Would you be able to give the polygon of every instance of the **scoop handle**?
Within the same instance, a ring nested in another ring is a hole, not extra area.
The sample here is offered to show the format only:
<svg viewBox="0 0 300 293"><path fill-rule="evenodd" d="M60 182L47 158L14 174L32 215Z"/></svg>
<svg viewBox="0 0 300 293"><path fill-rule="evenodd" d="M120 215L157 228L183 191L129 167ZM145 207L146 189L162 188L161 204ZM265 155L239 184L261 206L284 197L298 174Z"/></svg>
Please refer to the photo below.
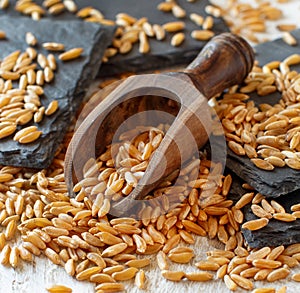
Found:
<svg viewBox="0 0 300 293"><path fill-rule="evenodd" d="M236 84L240 84L251 70L254 62L254 55L252 47L242 38L232 33L223 33L213 38L213 40L207 43L196 58L194 60L183 72L184 74L188 75L198 90L208 99L220 93L225 89Z"/></svg>

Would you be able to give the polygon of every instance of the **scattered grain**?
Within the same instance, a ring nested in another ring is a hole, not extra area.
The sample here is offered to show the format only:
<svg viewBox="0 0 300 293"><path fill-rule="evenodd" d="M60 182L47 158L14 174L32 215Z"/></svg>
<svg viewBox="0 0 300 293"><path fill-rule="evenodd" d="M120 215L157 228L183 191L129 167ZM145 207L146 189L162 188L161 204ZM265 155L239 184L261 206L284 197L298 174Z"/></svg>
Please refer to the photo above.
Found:
<svg viewBox="0 0 300 293"><path fill-rule="evenodd" d="M293 46L297 45L297 41L293 35L289 32L284 32L283 35L282 40L283 38L284 42L286 42L288 45Z"/></svg>
<svg viewBox="0 0 300 293"><path fill-rule="evenodd" d="M83 48L75 48L71 49L65 52L60 54L58 57L59 59L63 61L67 61L75 59L80 57L83 52Z"/></svg>
<svg viewBox="0 0 300 293"><path fill-rule="evenodd" d="M185 273L181 271L176 271L164 270L161 272L163 277L168 280L177 282L181 280L185 275Z"/></svg>
<svg viewBox="0 0 300 293"><path fill-rule="evenodd" d="M258 230L264 227L268 224L269 220L266 218L259 218L261 219L252 220L244 223L242 226L243 229L247 229L253 231Z"/></svg>
<svg viewBox="0 0 300 293"><path fill-rule="evenodd" d="M48 292L53 293L72 293L72 289L66 286L62 285L54 285L48 288L47 289Z"/></svg>

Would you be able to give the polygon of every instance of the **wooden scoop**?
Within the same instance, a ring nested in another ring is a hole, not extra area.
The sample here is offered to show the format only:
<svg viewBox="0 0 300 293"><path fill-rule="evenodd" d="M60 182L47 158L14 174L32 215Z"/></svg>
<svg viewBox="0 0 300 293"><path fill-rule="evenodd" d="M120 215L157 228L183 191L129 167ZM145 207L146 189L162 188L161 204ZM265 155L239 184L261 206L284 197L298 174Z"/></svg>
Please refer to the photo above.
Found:
<svg viewBox="0 0 300 293"><path fill-rule="evenodd" d="M245 40L230 33L225 33L215 37L209 42L205 46L193 62L182 72L162 74L150 74L133 76L118 84L110 93L101 92L90 107L91 112L87 116L74 134L66 154L65 165L65 179L69 190L72 194L73 185L83 178L82 169L88 159L92 157L96 158L105 150L105 146L110 144L115 133L122 122L138 112L153 109L171 113L176 117L157 150L153 154L144 175L130 194L112 207L111 211L114 216L119 216L134 206L159 184L163 178L179 168L181 164L192 157L195 151L195 144L199 149L207 142L211 126L211 116L207 106L207 100L231 86L241 83L252 68L254 60L253 50ZM178 102L180 108L178 112L168 106L168 98ZM145 103L141 96L146 96L150 97Z"/></svg>

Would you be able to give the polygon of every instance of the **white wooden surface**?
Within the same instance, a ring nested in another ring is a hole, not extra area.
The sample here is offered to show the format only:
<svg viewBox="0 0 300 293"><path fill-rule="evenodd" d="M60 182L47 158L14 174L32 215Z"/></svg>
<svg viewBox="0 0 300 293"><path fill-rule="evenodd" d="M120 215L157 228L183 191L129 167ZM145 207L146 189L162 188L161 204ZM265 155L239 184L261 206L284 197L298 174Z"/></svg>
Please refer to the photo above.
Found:
<svg viewBox="0 0 300 293"><path fill-rule="evenodd" d="M44 257L36 257L33 263L28 264L23 262L19 268L15 270L6 267L0 266L0 293L38 293L47 292L45 288L57 284L62 284L71 287L74 293L89 293L94 292L94 286L87 282L79 282L69 276L65 273L64 269L53 264ZM152 292L161 293L165 292L180 293L189 293L203 292L210 293L214 292L223 293L229 292L222 281L216 280L204 283L186 282L175 283L166 281L161 277L160 272L153 261L151 265L145 269L147 278L146 291L139 290L130 282L125 283L127 292L133 293L142 292ZM277 4L284 12L284 18L277 22L268 22L268 34L262 34L261 38L267 37L273 39L280 37L282 34L275 29L277 23L298 23L300 28L300 0L291 0L287 3L283 4ZM206 258L205 252L220 246L218 243L209 240L205 238L198 237L195 245L193 246L196 252L196 256L193 262ZM288 279L274 284L255 282L258 287L274 287L279 288L285 284L288 288L287 292L293 293L300 292L300 284ZM180 265L178 266L172 265L171 269L181 269L189 272L196 269L190 265ZM222 5L223 0L214 0L213 2ZM246 3L255 3L255 0L243 1ZM296 268L294 272L300 272L300 268ZM275 0L269 1L275 4ZM243 292L243 290L239 290L236 292Z"/></svg>
<svg viewBox="0 0 300 293"><path fill-rule="evenodd" d="M4 267L0 267L0 293L46 293L46 288L56 284L62 284L73 289L73 293L90 293L95 292L93 284L86 282L79 282L67 275L63 268L53 264L44 257L36 257L34 263L26 264L22 263L21 267L15 270ZM144 269L147 277L146 290L140 290L135 287L132 280L125 282L126 292L131 293L140 293L144 292L159 293L198 293L202 292L209 293L227 293L231 292L225 286L223 282L219 280L214 280L207 282L199 282L183 281L176 283L165 280L161 275L160 270L156 265L155 257L151 257L153 260L149 266ZM211 241L204 237L197 237L196 244L193 246L196 256L192 261L193 263L206 258L206 251L217 248L221 248L220 244L215 241ZM285 285L288 287L287 293L296 293L300 292L300 283L285 280L273 283L263 282L255 282L256 287L273 287L278 289ZM189 264L180 265L170 264L170 270L182 270L186 272L193 272L198 271L196 267ZM235 292L241 293L246 291L239 289ZM300 272L300 267L292 271L295 272Z"/></svg>

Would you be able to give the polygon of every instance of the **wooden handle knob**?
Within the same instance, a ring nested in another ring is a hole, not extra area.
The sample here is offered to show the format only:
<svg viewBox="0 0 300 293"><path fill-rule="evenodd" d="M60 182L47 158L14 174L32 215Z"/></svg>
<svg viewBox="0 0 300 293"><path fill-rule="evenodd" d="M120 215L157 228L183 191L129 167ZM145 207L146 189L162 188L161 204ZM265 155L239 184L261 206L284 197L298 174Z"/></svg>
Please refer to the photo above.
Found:
<svg viewBox="0 0 300 293"><path fill-rule="evenodd" d="M205 46L195 59L183 72L188 75L200 92L208 99L218 94L229 87L242 82L253 67L254 59L254 52L250 45L242 38L236 35L229 33L224 33L215 37L209 42Z"/></svg>

